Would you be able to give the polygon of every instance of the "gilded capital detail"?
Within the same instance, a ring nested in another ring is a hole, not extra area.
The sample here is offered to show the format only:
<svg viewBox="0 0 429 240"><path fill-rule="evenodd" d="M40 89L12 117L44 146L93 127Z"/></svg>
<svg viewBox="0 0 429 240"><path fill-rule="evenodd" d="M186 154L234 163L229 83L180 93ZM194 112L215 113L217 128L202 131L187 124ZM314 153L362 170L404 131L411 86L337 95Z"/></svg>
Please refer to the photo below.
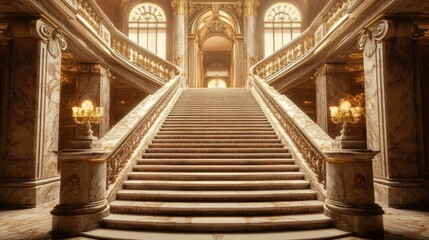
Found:
<svg viewBox="0 0 429 240"><path fill-rule="evenodd" d="M173 11L173 15L177 16L178 15L184 16L186 14L187 0L172 0L171 3L171 4Z"/></svg>
<svg viewBox="0 0 429 240"><path fill-rule="evenodd" d="M47 47L48 51L53 58L57 58L61 53L61 50L65 50L67 47L67 43L66 41L59 31L59 30L53 28L45 22L43 20L39 19L40 20L35 20L31 22L30 26L30 30L33 36L41 38L46 44L47 42Z"/></svg>
<svg viewBox="0 0 429 240"><path fill-rule="evenodd" d="M393 22L389 20L382 20L370 28L364 28L358 39L358 48L364 52L365 56L370 57L375 53L377 47L376 43L377 41L381 41L384 39L389 38L393 36L395 30Z"/></svg>
<svg viewBox="0 0 429 240"><path fill-rule="evenodd" d="M245 0L245 15L248 16L257 16L257 10L260 4L259 0Z"/></svg>

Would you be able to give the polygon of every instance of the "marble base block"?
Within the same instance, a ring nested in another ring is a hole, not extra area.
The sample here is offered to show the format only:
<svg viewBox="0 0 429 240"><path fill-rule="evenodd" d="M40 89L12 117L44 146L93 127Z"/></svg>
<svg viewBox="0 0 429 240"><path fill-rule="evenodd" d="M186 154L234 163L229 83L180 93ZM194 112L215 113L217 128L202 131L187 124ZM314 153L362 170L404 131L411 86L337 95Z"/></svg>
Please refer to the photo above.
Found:
<svg viewBox="0 0 429 240"><path fill-rule="evenodd" d="M52 229L53 236L75 236L84 231L92 230L98 227L101 219L109 214L109 206L106 197L106 160L109 153L105 151L77 151L73 152L57 152L61 166L61 183L59 204L50 212L53 216Z"/></svg>
<svg viewBox="0 0 429 240"><path fill-rule="evenodd" d="M376 204L369 205L365 206L357 206L345 205L327 200L325 204L324 210L324 214L332 218L334 225L341 230L353 232L358 236L382 236L384 232L383 225L383 219L382 214L384 213L380 206Z"/></svg>
<svg viewBox="0 0 429 240"><path fill-rule="evenodd" d="M428 201L429 197L429 182L426 180L393 180L377 179L376 177L374 186L375 194L375 198L377 202L384 204L390 207L402 208L406 207L427 206Z"/></svg>
<svg viewBox="0 0 429 240"><path fill-rule="evenodd" d="M326 151L327 159L326 166L327 182L326 180L327 197L325 201L324 211L327 216L331 217L335 226L344 231L352 232L359 236L376 236L383 235L383 210L379 205L375 203L374 192L374 185L372 169L372 160L377 153L369 150L354 151L348 150L340 150L336 151Z"/></svg>
<svg viewBox="0 0 429 240"><path fill-rule="evenodd" d="M81 232L92 230L98 228L100 225L100 219L106 217L109 213L109 206L106 201L105 206L99 210L93 213L84 214L78 215L67 215L66 211L65 211L57 206L51 213L53 215L52 220L52 235L55 237L68 237L77 236Z"/></svg>
<svg viewBox="0 0 429 240"><path fill-rule="evenodd" d="M54 178L31 181L10 181L6 182L4 181L0 183L0 202L2 207L9 208L32 208L45 203L54 201L58 200L59 196L60 185L59 176Z"/></svg>

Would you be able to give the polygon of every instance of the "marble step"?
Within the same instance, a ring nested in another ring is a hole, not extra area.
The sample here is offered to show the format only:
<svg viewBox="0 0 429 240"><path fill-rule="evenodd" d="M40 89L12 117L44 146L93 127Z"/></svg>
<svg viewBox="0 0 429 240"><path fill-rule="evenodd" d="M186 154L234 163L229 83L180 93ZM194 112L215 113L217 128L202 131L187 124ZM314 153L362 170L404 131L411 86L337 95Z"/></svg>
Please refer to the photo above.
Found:
<svg viewBox="0 0 429 240"><path fill-rule="evenodd" d="M253 123L249 124L237 122L223 123L212 123L201 122L197 123L165 123L161 126L164 128L190 128L194 127L211 128L215 127L230 128L236 127L247 128L251 128L249 127L256 128L264 128L271 127L271 124L266 122L260 123Z"/></svg>
<svg viewBox="0 0 429 240"><path fill-rule="evenodd" d="M137 231L114 229L105 229L102 228L81 233L82 236L98 239L115 240L140 240L144 239L155 240L174 240L178 239L189 240L263 240L261 239L270 240L313 240L336 239L351 236L351 233L342 231L334 228L317 229L313 230L289 231L285 231L263 232L259 233L255 232L249 233L192 233L188 232L184 233L177 232L173 233L171 232Z"/></svg>
<svg viewBox="0 0 429 240"><path fill-rule="evenodd" d="M181 165L177 165L182 163L171 162L170 160L162 160L162 164L159 160L158 165L137 165L132 168L136 172L206 172L204 173L211 172L265 172L263 173L272 172L295 172L299 171L299 167L296 165L257 165L253 166L249 165L194 165L185 164ZM170 163L174 163L176 165L165 165Z"/></svg>
<svg viewBox="0 0 429 240"><path fill-rule="evenodd" d="M261 113L262 111L260 107L259 106L256 106L252 107L232 107L234 108L229 107L203 108L196 108L180 107L182 108L177 107L173 107L170 112L170 113L181 112L217 112L215 113L224 112L233 112L237 113L250 112L256 112Z"/></svg>
<svg viewBox="0 0 429 240"><path fill-rule="evenodd" d="M185 131L191 133L195 131L209 131L207 132L216 131L273 131L273 128L270 126L266 127L242 126L229 127L221 126L213 126L209 127L201 126L194 126L180 127L176 127L162 126L160 132L182 131Z"/></svg>
<svg viewBox="0 0 429 240"><path fill-rule="evenodd" d="M133 172L128 174L128 180L168 180L191 181L225 181L264 180L297 180L304 179L304 173L298 172L173 172L169 171L163 172L150 172L147 171L143 172Z"/></svg>
<svg viewBox="0 0 429 240"><path fill-rule="evenodd" d="M217 217L213 216L189 217L177 217L167 216L145 215L119 214L111 214L102 220L103 225L110 228L123 229L159 230L164 231L180 231L203 232L235 232L258 231L292 230L325 228L331 226L331 219L320 213L315 214L280 215L274 216L258 216L254 217L230 216Z"/></svg>
<svg viewBox="0 0 429 240"><path fill-rule="evenodd" d="M245 201L253 202L256 201L283 201L316 200L317 196L315 191L309 189L297 190L270 190L248 191L186 191L164 190L128 190L124 189L117 192L117 200L153 201L178 201L197 202L201 201L206 202L222 202Z"/></svg>
<svg viewBox="0 0 429 240"><path fill-rule="evenodd" d="M270 134L250 135L220 135L206 135L187 135L183 134L179 135L169 134L162 135L158 134L153 138L158 139L175 139L173 140L182 139L208 139L206 140L215 139L238 139L242 140L255 139L274 139L278 140L278 136L275 134Z"/></svg>
<svg viewBox="0 0 429 240"><path fill-rule="evenodd" d="M152 142L154 144L160 144L164 143L167 144L171 143L171 144L175 143L182 144L194 143L201 144L281 144L282 142L281 140L277 138L278 139L153 139Z"/></svg>
<svg viewBox="0 0 429 240"><path fill-rule="evenodd" d="M228 148L224 147L210 148L195 148L195 146L192 148L148 148L145 150L145 154L154 153L188 153L192 154L199 153L235 153L239 154L250 153L255 153L259 154L266 153L290 153L289 149L285 148Z"/></svg>
<svg viewBox="0 0 429 240"><path fill-rule="evenodd" d="M113 213L138 214L151 215L178 216L268 216L314 213L321 213L323 210L323 202L317 200L295 201L256 202L170 202L148 201L136 201L116 200L110 203L110 212Z"/></svg>
<svg viewBox="0 0 429 240"><path fill-rule="evenodd" d="M162 159L152 159L149 158L145 159L137 159L137 166L140 165L190 165L187 167L191 167L194 165L205 166L210 165L207 167L213 168L217 167L232 168L236 167L240 168L253 169L259 169L273 167L282 167L283 164L285 167L289 167L291 165L295 165L295 161L291 158L281 159L274 159L270 158L264 159L265 158L255 159L228 159L224 158L220 159L216 158L208 159Z"/></svg>
<svg viewBox="0 0 429 240"><path fill-rule="evenodd" d="M265 114L261 111L263 110L253 111L238 111L234 110L228 111L188 111L182 110L178 111L176 110L172 110L169 114L169 116L177 116L181 115L185 116L189 115L194 116L210 116L215 115L215 116L219 115L226 116L244 116L242 115L249 116L262 116Z"/></svg>
<svg viewBox="0 0 429 240"><path fill-rule="evenodd" d="M173 111L261 111L260 107L256 105L236 106L207 106L203 107L193 106L185 106L181 105L183 106L175 106L170 110Z"/></svg>
<svg viewBox="0 0 429 240"><path fill-rule="evenodd" d="M228 130L222 131L224 130L206 131L200 131L196 130L190 131L159 131L156 136L167 135L187 135L185 136L192 135L223 135L221 136L227 135L231 135L235 136L246 135L276 135L275 131L272 129L268 129L266 130L260 130L262 131L256 130L243 131L237 130Z"/></svg>
<svg viewBox="0 0 429 240"><path fill-rule="evenodd" d="M265 115L257 116L227 116L223 115L215 116L217 115L211 116L197 116L193 115L185 116L170 116L170 115L165 119L169 121L172 120L178 121L183 120L187 121L192 120L196 120L200 121L205 120L219 121L217 120L230 121L234 121L261 120L268 121L267 117Z"/></svg>
<svg viewBox="0 0 429 240"><path fill-rule="evenodd" d="M199 123L203 124L207 123L208 124L225 124L229 123L238 124L251 124L268 123L268 120L265 118L225 118L209 119L189 118L169 118L167 117L164 121L164 123L188 124L199 124Z"/></svg>
<svg viewBox="0 0 429 240"><path fill-rule="evenodd" d="M234 159L247 159L252 158L250 159L265 158L290 158L292 157L290 153L281 153L283 152L277 153L212 153L191 153L193 154L187 153L144 153L141 158L143 159L147 158L180 159L189 159L187 158L193 159L197 158L199 159L210 158L215 159L219 158Z"/></svg>
<svg viewBox="0 0 429 240"><path fill-rule="evenodd" d="M280 143L188 143L190 142L182 143L173 143L166 142L162 143L155 143L149 144L148 148L237 148L241 149L252 148L280 148L280 149L284 148L284 145Z"/></svg>
<svg viewBox="0 0 429 240"><path fill-rule="evenodd" d="M184 181L140 180L126 180L123 184L123 189L150 190L198 190L202 191L211 190L223 190L221 191L230 190L280 190L303 189L309 189L310 185L308 181L304 180L275 180L253 181Z"/></svg>

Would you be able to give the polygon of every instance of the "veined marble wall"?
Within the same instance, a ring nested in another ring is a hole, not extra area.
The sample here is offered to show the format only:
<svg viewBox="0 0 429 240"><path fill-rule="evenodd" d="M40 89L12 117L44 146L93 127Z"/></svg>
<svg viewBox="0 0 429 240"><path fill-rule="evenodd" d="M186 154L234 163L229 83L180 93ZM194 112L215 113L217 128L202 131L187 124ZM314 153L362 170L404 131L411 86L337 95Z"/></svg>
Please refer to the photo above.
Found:
<svg viewBox="0 0 429 240"><path fill-rule="evenodd" d="M94 101L94 104L97 106L103 107L105 113L102 120L100 124L91 128L94 130L94 136L103 137L109 130L109 121L110 99L110 82L107 70L103 67L98 64L80 64L80 70L78 80L78 86L76 95L76 99L81 102L87 99Z"/></svg>
<svg viewBox="0 0 429 240"><path fill-rule="evenodd" d="M364 53L365 86L367 125L367 138L368 148L380 152L375 158L373 166L374 170L376 199L392 206L401 206L405 205L423 203L429 199L429 188L419 181L417 145L417 115L415 102L416 96L413 72L414 59L412 53L411 31L413 24L402 19L401 21L382 20L369 29L364 30L359 39L359 45Z"/></svg>
<svg viewBox="0 0 429 240"><path fill-rule="evenodd" d="M338 106L338 100L345 97L344 93L351 94L351 86L350 81L345 70L346 63L328 63L319 68L316 74L316 93L317 115L317 124L327 133L333 138L340 135L340 132L342 128L340 124L334 124L330 119L329 106Z"/></svg>
<svg viewBox="0 0 429 240"><path fill-rule="evenodd" d="M11 27L14 38L13 69L14 73L10 83L7 116L7 132L1 134L6 134L5 155L1 160L0 177L0 200L3 204L27 207L53 200L58 198L59 177L57 167L57 158L53 151L58 150L60 83L61 59L61 49L65 49L66 43L58 32L41 20L35 20L30 23L15 21Z"/></svg>

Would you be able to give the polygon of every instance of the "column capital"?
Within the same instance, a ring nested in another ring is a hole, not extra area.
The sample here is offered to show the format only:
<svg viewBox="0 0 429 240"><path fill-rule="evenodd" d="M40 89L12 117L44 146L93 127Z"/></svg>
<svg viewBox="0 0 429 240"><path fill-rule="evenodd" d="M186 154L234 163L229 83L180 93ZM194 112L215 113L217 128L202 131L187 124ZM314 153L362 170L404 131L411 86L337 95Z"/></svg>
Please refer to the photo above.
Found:
<svg viewBox="0 0 429 240"><path fill-rule="evenodd" d="M377 47L376 45L377 41L381 41L393 37L395 32L395 27L393 21L384 19L378 22L373 26L368 28L364 28L359 36L358 41L358 48L364 51L365 56L370 57L375 53Z"/></svg>
<svg viewBox="0 0 429 240"><path fill-rule="evenodd" d="M54 28L47 23L43 20L41 19L37 19L39 20L35 20L30 23L30 32L33 37L35 37L40 38L43 42L47 43L47 45L48 51L53 58L57 58L61 53L61 50L65 50L67 47L67 43L65 39L62 35L59 30Z"/></svg>
<svg viewBox="0 0 429 240"><path fill-rule="evenodd" d="M179 15L183 16L187 13L186 12L188 1L186 0L172 0L171 3L171 4L173 11L173 15L175 16Z"/></svg>
<svg viewBox="0 0 429 240"><path fill-rule="evenodd" d="M247 17L250 16L257 16L257 11L260 4L260 1L258 0L245 0L245 14Z"/></svg>

